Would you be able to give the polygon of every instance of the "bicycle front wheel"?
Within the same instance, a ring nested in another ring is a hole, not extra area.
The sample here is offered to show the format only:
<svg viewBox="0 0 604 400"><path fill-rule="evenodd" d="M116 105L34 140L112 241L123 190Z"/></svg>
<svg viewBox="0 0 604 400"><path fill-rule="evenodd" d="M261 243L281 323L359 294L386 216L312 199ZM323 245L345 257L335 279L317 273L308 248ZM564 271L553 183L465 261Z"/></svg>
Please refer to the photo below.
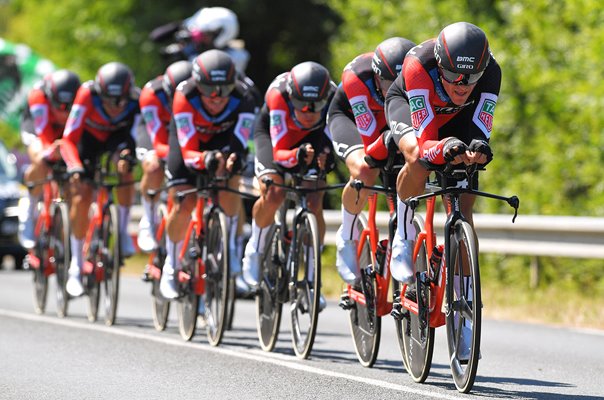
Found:
<svg viewBox="0 0 604 400"><path fill-rule="evenodd" d="M57 304L57 314L61 319L67 315L68 301L69 297L66 291L66 284L68 277L68 269L71 258L69 220L67 203L59 202L54 205L51 234L51 246L53 253L57 282L56 294Z"/></svg>
<svg viewBox="0 0 604 400"><path fill-rule="evenodd" d="M113 325L115 321L118 302L120 273L120 230L118 222L118 212L116 204L110 204L106 213L103 217L102 234L102 245L101 256L105 272L104 276L105 304L105 324L109 326Z"/></svg>
<svg viewBox="0 0 604 400"><path fill-rule="evenodd" d="M420 277L416 282L414 292L408 285L406 293L401 294L417 304L417 314L405 309L402 320L395 319L397 336L405 368L414 381L420 383L424 382L428 377L431 367L434 344L434 329L429 326L429 310L430 288L429 282L424 279L429 265L428 251L425 240L420 245L420 249L415 262L415 269ZM416 213L413 221L417 234L424 231L424 222L422 217ZM403 285L399 283L398 292L402 292Z"/></svg>
<svg viewBox="0 0 604 400"><path fill-rule="evenodd" d="M162 296L159 287L160 283L160 279L153 279L152 282L153 287L152 292L153 301L152 302L152 310L154 326L156 330L161 331L165 330L169 313L170 301ZM165 262L166 256L166 229L165 222L161 234L157 239L158 246L154 251L153 261L155 266L162 268ZM164 222L167 218L167 209L165 205L161 204L159 207L159 220Z"/></svg>
<svg viewBox="0 0 604 400"><path fill-rule="evenodd" d="M86 259L93 263L94 267L91 273L82 275L82 282L88 298L87 305L87 317L89 322L96 322L98 315L98 309L100 297L100 282L96 272L97 268L97 264L100 259L98 248L99 235L98 231L99 227L93 227L94 231L92 235L91 243L89 245L88 254L86 255ZM97 212L99 212L97 204L93 202L90 207L89 212L89 220L93 221Z"/></svg>
<svg viewBox="0 0 604 400"><path fill-rule="evenodd" d="M212 346L216 346L220 344L224 334L226 324L227 302L229 294L229 262L228 239L228 231L224 212L218 208L213 208L209 215L206 226L205 251L204 249L206 270L205 285L206 317L206 327L208 340Z"/></svg>
<svg viewBox="0 0 604 400"><path fill-rule="evenodd" d="M457 220L450 235L450 253L447 257L447 270L446 303L447 307L446 328L452 375L459 392L468 393L472 388L476 375L480 353L481 325L481 312L482 308L478 256L476 238L472 227L467 221Z"/></svg>
<svg viewBox="0 0 604 400"><path fill-rule="evenodd" d="M377 292L375 276L373 273L375 264L375 256L372 254L369 235L367 235L365 243L358 258L359 267L362 268L370 267L372 274L362 276L365 281L363 285L364 289L365 303L355 302L349 313L350 327L356 354L359 361L364 367L372 367L377 359L379 349L381 333L381 318L377 314ZM366 228L367 222L363 214L359 214L357 225L358 232L361 232Z"/></svg>
<svg viewBox="0 0 604 400"><path fill-rule="evenodd" d="M261 348L265 351L272 351L276 344L278 337L280 324L282 313L282 302L278 300L279 294L283 289L286 280L285 273L285 256L280 238L281 227L276 224L271 227L267 237L267 244L263 259L261 262L260 271L261 269L259 288L256 295L256 304L257 330Z"/></svg>
<svg viewBox="0 0 604 400"><path fill-rule="evenodd" d="M296 248L292 249L293 263L289 284L290 300L292 339L294 350L298 358L307 359L313 347L318 321L321 283L320 284L321 274L320 243L318 233L318 228L316 217L310 213L306 213L301 216L297 226L296 243Z"/></svg>

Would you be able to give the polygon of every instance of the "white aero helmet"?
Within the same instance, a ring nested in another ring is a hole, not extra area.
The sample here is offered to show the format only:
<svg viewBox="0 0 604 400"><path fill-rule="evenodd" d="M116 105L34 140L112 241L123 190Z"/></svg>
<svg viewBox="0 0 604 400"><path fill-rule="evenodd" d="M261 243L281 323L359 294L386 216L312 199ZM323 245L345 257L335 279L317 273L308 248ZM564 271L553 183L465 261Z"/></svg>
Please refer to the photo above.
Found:
<svg viewBox="0 0 604 400"><path fill-rule="evenodd" d="M203 32L214 32L216 35L213 42L214 47L219 48L224 48L230 40L235 39L239 33L239 23L236 15L232 10L222 7L207 7L199 10L192 16L184 21L184 23L188 30L195 30Z"/></svg>

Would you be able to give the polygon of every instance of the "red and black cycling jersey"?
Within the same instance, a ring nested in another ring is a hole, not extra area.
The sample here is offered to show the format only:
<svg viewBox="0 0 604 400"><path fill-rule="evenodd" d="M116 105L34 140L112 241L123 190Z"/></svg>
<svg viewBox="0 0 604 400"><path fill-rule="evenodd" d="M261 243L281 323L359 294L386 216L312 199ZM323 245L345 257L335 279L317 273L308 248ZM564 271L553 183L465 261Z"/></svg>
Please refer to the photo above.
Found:
<svg viewBox="0 0 604 400"><path fill-rule="evenodd" d="M69 170L81 169L82 165L77 146L82 137L83 133L87 133L102 143L107 142L114 133L128 131L135 138L134 130L140 115L139 102L139 89L132 90L124 111L114 118L110 118L103 109L101 97L97 92L93 81L87 81L78 90L66 124L61 147L61 153L67 165Z"/></svg>
<svg viewBox="0 0 604 400"><path fill-rule="evenodd" d="M434 54L435 39L431 39L411 49L405 58L401 75L395 81L387 95L386 108L387 118L394 133L403 134L414 131L420 147L420 155L435 164L444 164L443 147L445 137L454 136L468 144L474 139L490 140L493 118L501 83L501 68L492 56L490 62L469 96L465 104L459 105L452 103L441 82L439 70ZM458 131L452 132L439 130L446 125L455 127ZM456 121L465 117L468 121Z"/></svg>
<svg viewBox="0 0 604 400"><path fill-rule="evenodd" d="M55 115L52 111L52 104L46 95L43 89L44 81L39 81L34 85L33 89L29 92L27 101L29 105L25 108L22 120L22 129L35 134L40 141L44 149L48 148L56 140L62 137L65 126L65 122L58 121Z"/></svg>
<svg viewBox="0 0 604 400"><path fill-rule="evenodd" d="M235 90L230 94L225 108L217 115L210 115L203 106L200 93L193 79L189 79L179 85L175 93L172 107L176 132L181 149L185 165L190 168L199 169L205 169L204 156L204 145L212 141L214 149L217 144L217 140L223 143L220 147L226 154L237 153L241 158L247 147L247 143L253 128L255 116L255 102L250 92L238 81Z"/></svg>
<svg viewBox="0 0 604 400"><path fill-rule="evenodd" d="M363 142L365 153L376 159L382 160L387 158L388 152L382 140L381 135L388 127L384 111L384 99L376 87L375 75L372 69L372 63L373 53L366 53L358 56L345 67L342 76L342 81L334 98L333 103L330 107L330 118L339 114L343 114L348 118L354 121L358 132Z"/></svg>
<svg viewBox="0 0 604 400"><path fill-rule="evenodd" d="M256 132L269 132L273 149L273 161L285 168L292 168L296 166L298 162L297 156L298 148L294 146L302 142L305 137L315 132L325 132L326 136L330 136L326 123L326 118L328 107L323 108L321 117L316 125L310 128L304 128L296 118L294 114L294 108L289 98L286 88L286 82L289 75L289 71L276 77L271 84L268 89L265 96L265 105L259 113L268 113L268 126L261 124L256 124ZM331 90L330 88L329 101L335 92L335 84L331 82Z"/></svg>
<svg viewBox="0 0 604 400"><path fill-rule="evenodd" d="M159 76L146 84L142 89L140 95L139 102L141 113L146 129L158 158L166 160L168 154L168 136L169 126L172 115L170 100L162 84L163 80L163 76Z"/></svg>

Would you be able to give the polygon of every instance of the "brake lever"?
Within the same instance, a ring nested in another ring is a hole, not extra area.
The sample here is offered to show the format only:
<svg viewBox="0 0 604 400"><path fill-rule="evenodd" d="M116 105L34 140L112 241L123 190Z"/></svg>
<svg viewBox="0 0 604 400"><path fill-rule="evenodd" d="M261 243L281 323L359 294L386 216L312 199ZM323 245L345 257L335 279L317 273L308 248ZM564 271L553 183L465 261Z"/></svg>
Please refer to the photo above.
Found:
<svg viewBox="0 0 604 400"><path fill-rule="evenodd" d="M519 199L517 196L513 196L509 198L508 197L507 201L510 206L514 208L515 212L512 221L514 223L516 218L518 214L519 203Z"/></svg>

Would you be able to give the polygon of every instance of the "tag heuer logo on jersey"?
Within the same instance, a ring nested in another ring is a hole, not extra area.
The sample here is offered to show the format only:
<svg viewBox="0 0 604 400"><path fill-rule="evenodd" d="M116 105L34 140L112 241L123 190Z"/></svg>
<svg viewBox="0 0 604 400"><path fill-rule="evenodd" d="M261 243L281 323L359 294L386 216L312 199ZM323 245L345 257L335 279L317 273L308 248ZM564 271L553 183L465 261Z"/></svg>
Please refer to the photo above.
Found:
<svg viewBox="0 0 604 400"><path fill-rule="evenodd" d="M355 122L358 128L364 131L368 130L368 129L371 124L373 120L371 113L363 102L357 102L352 105L352 110L355 118Z"/></svg>
<svg viewBox="0 0 604 400"><path fill-rule="evenodd" d="M409 99L410 109L412 122L414 129L418 130L429 115L428 111L426 108L426 104L424 96L414 96Z"/></svg>
<svg viewBox="0 0 604 400"><path fill-rule="evenodd" d="M191 128L189 122L189 118L185 117L180 117L182 118L177 118L175 122L177 127L178 132L180 132L186 135L188 135Z"/></svg>
<svg viewBox="0 0 604 400"><path fill-rule="evenodd" d="M148 132L155 132L159 127L158 125L159 121L155 116L154 112L150 110L143 112L143 118L146 124Z"/></svg>
<svg viewBox="0 0 604 400"><path fill-rule="evenodd" d="M37 128L41 129L46 125L47 121L47 111L46 113L47 108L44 106L34 106L36 107L32 107L32 116L34 120L34 127Z"/></svg>
<svg viewBox="0 0 604 400"><path fill-rule="evenodd" d="M279 135L283 132L282 116L278 114L273 114L275 115L271 115L270 128L270 132L272 137L274 137Z"/></svg>
<svg viewBox="0 0 604 400"><path fill-rule="evenodd" d="M247 141L249 139L253 124L254 120L251 118L244 118L242 122L240 131L243 136Z"/></svg>
<svg viewBox="0 0 604 400"><path fill-rule="evenodd" d="M492 130L492 125L494 112L496 103L494 101L486 99L484 102L478 117L482 122L489 132Z"/></svg>

